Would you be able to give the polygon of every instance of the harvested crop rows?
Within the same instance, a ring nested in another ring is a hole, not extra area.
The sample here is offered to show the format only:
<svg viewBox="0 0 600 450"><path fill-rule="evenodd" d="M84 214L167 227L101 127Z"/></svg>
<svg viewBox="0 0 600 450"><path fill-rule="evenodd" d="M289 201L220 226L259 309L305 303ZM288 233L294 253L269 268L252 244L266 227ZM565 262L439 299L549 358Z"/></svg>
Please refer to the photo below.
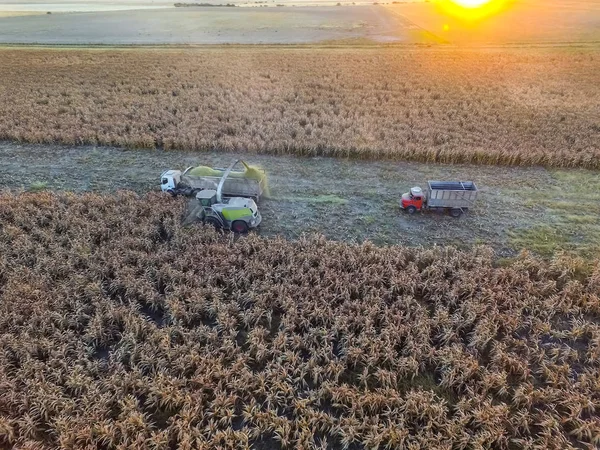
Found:
<svg viewBox="0 0 600 450"><path fill-rule="evenodd" d="M217 48L110 50L0 49L0 138L37 143L94 144L148 148L251 151L279 154L320 155L405 159L429 162L475 163L600 168L600 73L599 54L592 49L482 49L332 48L234 48Z"/></svg>
<svg viewBox="0 0 600 450"><path fill-rule="evenodd" d="M316 237L293 242L249 236L238 240L199 227L181 228L182 202L156 193L141 197L125 192L111 196L42 193L0 196L0 448L249 448L479 448L484 449L532 448L549 449L592 448L600 443L600 266L562 257L545 263L524 255L506 267L495 267L491 250L416 249L335 243Z"/></svg>

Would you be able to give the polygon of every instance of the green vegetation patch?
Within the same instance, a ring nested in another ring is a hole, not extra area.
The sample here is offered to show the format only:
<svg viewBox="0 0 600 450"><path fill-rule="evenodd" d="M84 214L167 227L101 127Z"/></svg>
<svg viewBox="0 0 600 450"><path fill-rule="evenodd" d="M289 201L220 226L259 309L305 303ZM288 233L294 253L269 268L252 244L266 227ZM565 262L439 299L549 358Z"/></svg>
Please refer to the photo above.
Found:
<svg viewBox="0 0 600 450"><path fill-rule="evenodd" d="M37 192L45 190L48 188L48 182L36 181L31 184L28 190L31 192Z"/></svg>
<svg viewBox="0 0 600 450"><path fill-rule="evenodd" d="M508 232L512 243L516 248L523 249L529 249L540 255L546 256L550 256L558 251L566 249L570 247L569 242L570 240L565 230L562 230L555 226L543 224L545 225L539 225L525 229L521 229Z"/></svg>
<svg viewBox="0 0 600 450"><path fill-rule="evenodd" d="M274 199L276 200L294 202L304 202L309 204L320 205L318 204L329 205L344 205L348 203L348 200L333 194L326 194L324 195L317 195L309 197L301 196L295 197L288 196L278 197Z"/></svg>
<svg viewBox="0 0 600 450"><path fill-rule="evenodd" d="M527 188L526 203L532 207L540 208L549 217L545 224L532 227L517 229L509 232L511 245L518 249L529 249L541 255L549 256L557 252L563 251L588 257L600 253L600 176L597 172L582 170L555 170L550 173L553 183L542 186Z"/></svg>

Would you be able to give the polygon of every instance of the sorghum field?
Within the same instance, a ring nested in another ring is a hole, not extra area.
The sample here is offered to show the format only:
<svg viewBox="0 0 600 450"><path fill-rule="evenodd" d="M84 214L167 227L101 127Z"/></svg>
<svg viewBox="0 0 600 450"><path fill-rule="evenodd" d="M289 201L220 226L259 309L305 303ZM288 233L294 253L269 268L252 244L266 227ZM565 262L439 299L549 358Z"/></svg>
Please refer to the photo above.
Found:
<svg viewBox="0 0 600 450"><path fill-rule="evenodd" d="M545 263L525 254L505 266L494 264L491 250L478 248L465 252L439 247L427 249L334 243L318 237L289 241L248 236L237 239L201 227L181 228L182 202L155 193L139 197L123 191L113 196L42 193L0 196L0 448L104 448L254 448L593 449L600 445L600 263L559 257Z"/></svg>
<svg viewBox="0 0 600 450"><path fill-rule="evenodd" d="M277 154L320 155L405 159L429 162L477 163L600 168L600 56L594 48L522 48L476 49L388 47L230 47L175 49L0 49L0 139L39 143L94 144L169 149L250 151Z"/></svg>

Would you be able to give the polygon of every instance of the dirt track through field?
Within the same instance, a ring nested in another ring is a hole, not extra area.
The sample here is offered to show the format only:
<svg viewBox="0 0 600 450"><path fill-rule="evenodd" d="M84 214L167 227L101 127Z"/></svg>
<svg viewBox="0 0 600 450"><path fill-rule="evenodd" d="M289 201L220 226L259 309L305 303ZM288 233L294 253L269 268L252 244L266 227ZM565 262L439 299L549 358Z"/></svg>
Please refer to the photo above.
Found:
<svg viewBox="0 0 600 450"><path fill-rule="evenodd" d="M269 236L280 234L293 239L304 233L320 232L328 237L348 241L370 240L377 244L438 245L451 244L464 247L480 244L492 245L503 257L513 255L518 248L511 244L510 233L557 226L555 212L548 210L537 199L552 187L553 195L569 195L569 177L557 177L556 173L540 168L520 168L355 161L326 158L305 158L206 153L198 154L171 151L125 150L110 148L39 146L1 143L0 158L4 172L0 185L0 189L20 190L51 189L55 190L111 192L120 189L132 190L142 194L150 190L158 190L160 173L168 168L181 168L201 164L223 167L240 157L265 169L269 175L272 197L262 199L259 204L264 219L259 234ZM476 208L460 219L431 213L409 216L399 210L398 203L401 194L412 186L423 185L430 179L458 179L475 181L480 189L480 200ZM598 176L580 170L581 178Z"/></svg>

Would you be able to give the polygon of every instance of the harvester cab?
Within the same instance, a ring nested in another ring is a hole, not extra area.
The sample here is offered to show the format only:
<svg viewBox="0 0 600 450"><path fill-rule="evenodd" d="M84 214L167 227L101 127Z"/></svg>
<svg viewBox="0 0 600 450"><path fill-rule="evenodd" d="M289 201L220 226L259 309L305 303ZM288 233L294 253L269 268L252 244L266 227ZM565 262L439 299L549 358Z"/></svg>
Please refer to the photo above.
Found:
<svg viewBox="0 0 600 450"><path fill-rule="evenodd" d="M210 207L217 203L217 192L214 190L210 190L206 189L208 190L203 190L197 193L196 198L202 207Z"/></svg>
<svg viewBox="0 0 600 450"><path fill-rule="evenodd" d="M412 187L409 192L402 195L401 203L401 207L406 210L409 214L413 214L418 211L422 210L425 199L425 194L421 187Z"/></svg>

